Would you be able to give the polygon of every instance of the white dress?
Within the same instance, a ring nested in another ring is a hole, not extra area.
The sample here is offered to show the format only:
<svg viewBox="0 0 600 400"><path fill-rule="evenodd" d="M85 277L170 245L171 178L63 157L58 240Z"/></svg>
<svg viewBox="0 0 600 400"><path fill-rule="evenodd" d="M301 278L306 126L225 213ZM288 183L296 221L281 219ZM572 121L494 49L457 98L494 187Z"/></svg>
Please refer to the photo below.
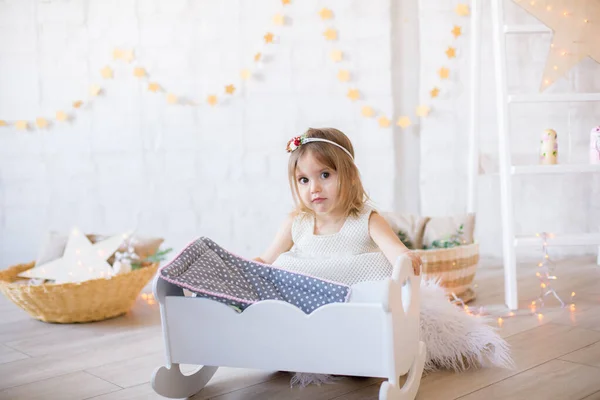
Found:
<svg viewBox="0 0 600 400"><path fill-rule="evenodd" d="M368 229L370 215L374 210L366 205L358 217L348 217L340 231L329 235L314 235L314 217L309 214L298 215L293 222L292 229L293 246L291 250L280 255L273 264L285 269L345 284L350 286L360 282L382 280L391 276L393 268L371 238ZM436 280L421 280L420 335L427 347L426 370L446 368L456 371L463 371L467 366L484 365L489 364L505 368L512 366L512 361L507 343L487 322L487 318L477 318L469 315L449 302L444 290ZM292 381L302 385L328 381L319 374L304 374L298 373Z"/></svg>
<svg viewBox="0 0 600 400"><path fill-rule="evenodd" d="M276 259L273 265L292 271L318 277L324 279L350 285L366 281L373 281L385 279L391 276L393 267L369 235L369 217L374 210L366 204L359 215L355 217L351 216L347 218L339 232L326 235L314 235L315 218L310 214L301 212L294 220L292 226L292 237L294 245L289 251L282 254Z"/></svg>

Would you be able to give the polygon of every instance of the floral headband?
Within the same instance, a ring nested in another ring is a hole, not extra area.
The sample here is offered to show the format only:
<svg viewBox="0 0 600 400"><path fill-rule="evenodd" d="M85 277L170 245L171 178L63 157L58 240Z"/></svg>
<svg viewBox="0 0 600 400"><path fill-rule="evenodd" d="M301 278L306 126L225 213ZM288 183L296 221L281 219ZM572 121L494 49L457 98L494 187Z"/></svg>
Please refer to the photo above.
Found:
<svg viewBox="0 0 600 400"><path fill-rule="evenodd" d="M354 160L353 156L347 149L336 142L321 138L307 138L305 134L300 136L296 136L289 140L286 147L286 151L290 153L292 152L302 145L313 142L323 142L335 145L341 149L353 160Z"/></svg>

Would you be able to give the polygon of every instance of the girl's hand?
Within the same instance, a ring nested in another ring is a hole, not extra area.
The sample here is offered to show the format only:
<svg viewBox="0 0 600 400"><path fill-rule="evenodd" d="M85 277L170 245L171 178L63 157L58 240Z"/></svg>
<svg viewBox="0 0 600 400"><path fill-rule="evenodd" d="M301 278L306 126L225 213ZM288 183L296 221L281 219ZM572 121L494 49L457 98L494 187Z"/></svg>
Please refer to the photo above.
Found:
<svg viewBox="0 0 600 400"><path fill-rule="evenodd" d="M408 253L404 253L411 259L414 272L415 275L420 275L421 265L422 267L422 261L419 255L411 251L406 252Z"/></svg>

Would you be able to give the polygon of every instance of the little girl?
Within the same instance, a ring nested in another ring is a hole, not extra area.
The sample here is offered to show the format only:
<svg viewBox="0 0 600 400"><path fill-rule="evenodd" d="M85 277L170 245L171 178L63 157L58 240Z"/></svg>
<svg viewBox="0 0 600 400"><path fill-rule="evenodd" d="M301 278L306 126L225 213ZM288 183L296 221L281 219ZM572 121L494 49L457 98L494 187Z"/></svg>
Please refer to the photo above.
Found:
<svg viewBox="0 0 600 400"><path fill-rule="evenodd" d="M397 258L404 253L411 258L415 275L420 275L421 259L417 254L408 250L396 235L383 217L370 207L355 164L353 146L345 134L333 128L321 129L310 129L303 135L289 140L287 150L290 154L288 171L291 190L297 207L285 221L267 251L255 260L267 264L272 264L284 269L342 283L350 286L364 281L379 281L390 277ZM474 318L449 302L443 289L436 280L421 281L420 335L427 347L426 370L445 368L461 371L469 366L489 364L504 367L511 366L511 361L507 344L483 318ZM328 376L297 373L291 381L302 384L329 382Z"/></svg>
<svg viewBox="0 0 600 400"><path fill-rule="evenodd" d="M271 245L264 254L254 260L267 264L271 264L290 270L349 285L364 281L382 280L391 276L393 265L400 254L405 254L411 258L415 275L419 275L421 263L419 256L406 248L383 217L367 204L368 198L361 182L359 172L354 162L354 149L348 137L335 128L311 129L302 135L288 141L287 150L290 154L288 167L289 181L296 207L284 222Z"/></svg>

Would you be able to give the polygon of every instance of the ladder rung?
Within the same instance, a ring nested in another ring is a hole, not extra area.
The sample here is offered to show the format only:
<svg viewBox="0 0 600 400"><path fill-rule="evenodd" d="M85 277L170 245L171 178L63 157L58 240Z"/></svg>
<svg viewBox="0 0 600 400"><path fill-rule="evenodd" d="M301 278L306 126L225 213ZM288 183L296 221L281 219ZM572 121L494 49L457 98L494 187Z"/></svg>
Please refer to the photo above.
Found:
<svg viewBox="0 0 600 400"><path fill-rule="evenodd" d="M550 33L553 31L544 25L504 25L504 32L508 34L533 33Z"/></svg>
<svg viewBox="0 0 600 400"><path fill-rule="evenodd" d="M583 246L596 245L600 244L600 233L583 233L579 234L550 234L546 241L547 246ZM520 247L532 247L537 246L541 247L543 244L542 238L534 235L530 235L528 236L519 236L514 239L514 245Z"/></svg>
<svg viewBox="0 0 600 400"><path fill-rule="evenodd" d="M600 93L566 93L562 94L528 94L508 95L508 103L533 103L556 102L581 102L600 101Z"/></svg>
<svg viewBox="0 0 600 400"><path fill-rule="evenodd" d="M528 165L512 166L511 171L513 175L526 174L555 174L578 173L589 173L600 172L600 164L558 164L556 165Z"/></svg>

